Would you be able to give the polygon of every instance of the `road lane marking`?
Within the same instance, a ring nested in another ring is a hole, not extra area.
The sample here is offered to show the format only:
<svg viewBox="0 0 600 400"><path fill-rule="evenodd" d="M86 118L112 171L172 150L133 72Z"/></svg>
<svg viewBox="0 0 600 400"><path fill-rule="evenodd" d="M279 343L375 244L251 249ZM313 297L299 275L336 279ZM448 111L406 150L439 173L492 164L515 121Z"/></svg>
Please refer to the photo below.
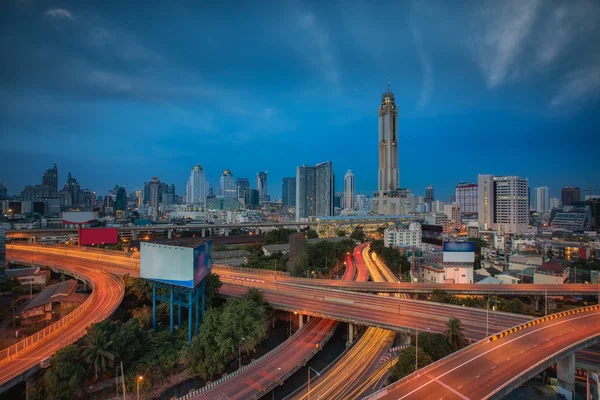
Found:
<svg viewBox="0 0 600 400"><path fill-rule="evenodd" d="M428 377L433 380L434 380L442 386L449 390L458 396L465 400L470 400L469 398L463 395L456 390L453 389L449 386L445 384L444 383L428 374L424 374Z"/></svg>

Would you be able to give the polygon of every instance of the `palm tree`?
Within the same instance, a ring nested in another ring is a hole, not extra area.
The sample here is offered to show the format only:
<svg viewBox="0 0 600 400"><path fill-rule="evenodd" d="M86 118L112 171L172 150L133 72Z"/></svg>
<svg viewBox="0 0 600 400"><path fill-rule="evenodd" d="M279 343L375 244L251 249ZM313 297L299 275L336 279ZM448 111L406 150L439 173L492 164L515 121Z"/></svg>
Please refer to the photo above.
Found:
<svg viewBox="0 0 600 400"><path fill-rule="evenodd" d="M456 318L450 318L447 323L447 328L444 333L444 337L448 342L454 351L460 349L466 340L463 334L463 328L460 319Z"/></svg>
<svg viewBox="0 0 600 400"><path fill-rule="evenodd" d="M107 339L105 331L98 329L94 329L95 327L88 333L84 347L84 356L86 357L86 361L94 366L96 380L98 377L98 372L102 372L106 371L107 365L111 365L115 358L115 354L110 351L113 342Z"/></svg>

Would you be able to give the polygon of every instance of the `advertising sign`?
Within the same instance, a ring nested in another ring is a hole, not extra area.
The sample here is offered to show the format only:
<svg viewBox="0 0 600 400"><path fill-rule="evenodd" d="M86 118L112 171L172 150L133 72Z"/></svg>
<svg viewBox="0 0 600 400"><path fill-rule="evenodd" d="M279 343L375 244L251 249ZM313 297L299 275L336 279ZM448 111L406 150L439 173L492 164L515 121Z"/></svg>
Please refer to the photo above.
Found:
<svg viewBox="0 0 600 400"><path fill-rule="evenodd" d="M470 263L474 263L475 257L475 242L443 242L443 262Z"/></svg>
<svg viewBox="0 0 600 400"><path fill-rule="evenodd" d="M439 225L430 225L424 224L421 226L422 234L422 242L439 246L443 246L443 227Z"/></svg>
<svg viewBox="0 0 600 400"><path fill-rule="evenodd" d="M63 212L62 220L63 218L63 224L84 224L94 220L98 220L98 214L94 212Z"/></svg>
<svg viewBox="0 0 600 400"><path fill-rule="evenodd" d="M118 242L118 228L83 228L78 232L80 233L79 242L80 245L93 245L114 244Z"/></svg>
<svg viewBox="0 0 600 400"><path fill-rule="evenodd" d="M212 266L212 241L209 240L195 247L175 246L161 243L143 242L140 243L140 277L148 279L189 288L194 288L199 282L210 273Z"/></svg>

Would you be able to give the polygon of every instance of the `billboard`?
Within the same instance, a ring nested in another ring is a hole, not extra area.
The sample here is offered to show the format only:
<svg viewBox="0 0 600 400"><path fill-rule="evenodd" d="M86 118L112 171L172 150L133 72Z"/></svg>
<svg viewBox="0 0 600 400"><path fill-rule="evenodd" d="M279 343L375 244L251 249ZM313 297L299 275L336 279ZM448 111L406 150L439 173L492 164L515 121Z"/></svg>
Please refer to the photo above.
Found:
<svg viewBox="0 0 600 400"><path fill-rule="evenodd" d="M98 219L97 213L93 212L63 212L62 220L63 218L63 224L84 224L94 220Z"/></svg>
<svg viewBox="0 0 600 400"><path fill-rule="evenodd" d="M79 245L91 245L110 244L114 244L118 242L118 228L83 228L79 230L80 237L79 238Z"/></svg>
<svg viewBox="0 0 600 400"><path fill-rule="evenodd" d="M180 286L188 288L194 288L210 273L212 265L212 241L209 240L194 247L189 247L169 245L162 242L140 242L140 277L143 278Z"/></svg>
<svg viewBox="0 0 600 400"><path fill-rule="evenodd" d="M452 241L448 242L443 242L443 262L470 263L474 263L475 259L475 242L455 242Z"/></svg>
<svg viewBox="0 0 600 400"><path fill-rule="evenodd" d="M439 246L443 246L443 227L440 225L430 225L425 224L421 225L422 235L422 242Z"/></svg>

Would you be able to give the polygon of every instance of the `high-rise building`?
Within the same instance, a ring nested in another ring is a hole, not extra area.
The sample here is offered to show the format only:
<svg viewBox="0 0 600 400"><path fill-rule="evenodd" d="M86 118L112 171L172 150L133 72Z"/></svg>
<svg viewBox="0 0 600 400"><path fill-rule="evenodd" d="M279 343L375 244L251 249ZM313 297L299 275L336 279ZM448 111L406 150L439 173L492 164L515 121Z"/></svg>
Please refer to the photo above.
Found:
<svg viewBox="0 0 600 400"><path fill-rule="evenodd" d="M253 209L251 208L256 208L259 204L259 191L254 189L247 188L244 192L244 202L247 207L248 208Z"/></svg>
<svg viewBox="0 0 600 400"><path fill-rule="evenodd" d="M315 191L316 199L316 216L334 216L334 198L335 194L334 181L334 175L332 163L328 161L327 162L323 162L316 165L316 193Z"/></svg>
<svg viewBox="0 0 600 400"><path fill-rule="evenodd" d="M237 198L237 188L234 182L233 176L230 170L226 169L221 176L220 181L220 185L218 190L218 194L223 198L229 199L230 198Z"/></svg>
<svg viewBox="0 0 600 400"><path fill-rule="evenodd" d="M126 188L124 187L118 187L116 194L115 206L116 210L123 211L127 210L127 195Z"/></svg>
<svg viewBox="0 0 600 400"><path fill-rule="evenodd" d="M476 183L464 182L460 182L455 189L455 195L456 201L460 206L462 213L469 214L478 213L478 186Z"/></svg>
<svg viewBox="0 0 600 400"><path fill-rule="evenodd" d="M379 150L378 191L374 193L372 203L374 212L378 214L389 215L398 215L406 212L412 212L414 208L414 196L407 190L400 190L398 160L398 111L394 96L392 92L388 80L388 88L387 92L383 93L380 106L378 110L378 146ZM412 207L408 209L411 203Z"/></svg>
<svg viewBox="0 0 600 400"><path fill-rule="evenodd" d="M159 188L161 183L158 177L152 177L151 181L149 183L150 195L149 202L149 206L154 208L155 212L157 212L159 207L160 199L160 192Z"/></svg>
<svg viewBox="0 0 600 400"><path fill-rule="evenodd" d="M344 197L342 192L336 192L334 196L334 210L337 209L342 209L343 207L343 199Z"/></svg>
<svg viewBox="0 0 600 400"><path fill-rule="evenodd" d="M250 189L250 184L248 178L237 178L236 181L236 185L237 197L240 201L244 201L245 197L245 191L246 189Z"/></svg>
<svg viewBox="0 0 600 400"><path fill-rule="evenodd" d="M191 172L190 176L187 183L186 194L186 200L187 204L197 205L197 206L205 208L206 204L206 200L209 191L208 184L205 177L205 173L203 169L200 165L196 165Z"/></svg>
<svg viewBox="0 0 600 400"><path fill-rule="evenodd" d="M551 210L550 203L549 188L544 186L542 187L535 188L534 195L534 207L537 212L541 213L545 213Z"/></svg>
<svg viewBox="0 0 600 400"><path fill-rule="evenodd" d="M298 167L296 173L296 220L299 221L304 218L308 218L316 215L316 167L303 165Z"/></svg>
<svg viewBox="0 0 600 400"><path fill-rule="evenodd" d="M344 181L343 208L348 210L354 209L354 205L355 181L354 176L351 170L348 170L344 177Z"/></svg>
<svg viewBox="0 0 600 400"><path fill-rule="evenodd" d="M461 224L461 211L460 206L457 202L452 204L448 204L444 205L444 213L448 217L448 221L450 221L455 227L459 227Z"/></svg>
<svg viewBox="0 0 600 400"><path fill-rule="evenodd" d="M561 195L562 205L563 207L568 206L572 206L574 202L579 202L580 200L580 189L576 187L566 187L561 190Z"/></svg>
<svg viewBox="0 0 600 400"><path fill-rule="evenodd" d="M296 177L287 177L282 179L282 206L288 206L295 207L296 203Z"/></svg>
<svg viewBox="0 0 600 400"><path fill-rule="evenodd" d="M267 172L266 170L265 172L261 172L257 174L257 189L259 192L260 201L261 203L270 201L269 200L268 195Z"/></svg>
<svg viewBox="0 0 600 400"><path fill-rule="evenodd" d="M46 187L48 192L49 197L53 197L58 191L58 170L57 165L55 162L53 168L47 170L43 175L42 186Z"/></svg>
<svg viewBox="0 0 600 400"><path fill-rule="evenodd" d="M434 200L434 186L432 185L428 186L427 185L424 202L427 204L431 205L431 204Z"/></svg>
<svg viewBox="0 0 600 400"><path fill-rule="evenodd" d="M150 187L148 182L144 182L144 186L142 192L142 204L147 205L149 204L150 200Z"/></svg>
<svg viewBox="0 0 600 400"><path fill-rule="evenodd" d="M550 210L561 207L560 206L560 199L558 198L550 198Z"/></svg>
<svg viewBox="0 0 600 400"><path fill-rule="evenodd" d="M479 175L478 180L478 199L479 203L478 208L478 215L480 227L485 230L491 229L496 230L502 234L510 233L520 235L527 229L529 222L529 191L528 180L520 178L516 176L506 176L496 177L492 175Z"/></svg>
<svg viewBox="0 0 600 400"><path fill-rule="evenodd" d="M78 182L77 183L77 179L72 177L71 172L69 172L67 180L67 187L70 198L70 205L78 205L79 203L80 190L80 186Z"/></svg>
<svg viewBox="0 0 600 400"><path fill-rule="evenodd" d="M166 188L167 189L162 192L162 202L165 204L172 204L176 202L175 184L168 184L167 186L166 184Z"/></svg>

